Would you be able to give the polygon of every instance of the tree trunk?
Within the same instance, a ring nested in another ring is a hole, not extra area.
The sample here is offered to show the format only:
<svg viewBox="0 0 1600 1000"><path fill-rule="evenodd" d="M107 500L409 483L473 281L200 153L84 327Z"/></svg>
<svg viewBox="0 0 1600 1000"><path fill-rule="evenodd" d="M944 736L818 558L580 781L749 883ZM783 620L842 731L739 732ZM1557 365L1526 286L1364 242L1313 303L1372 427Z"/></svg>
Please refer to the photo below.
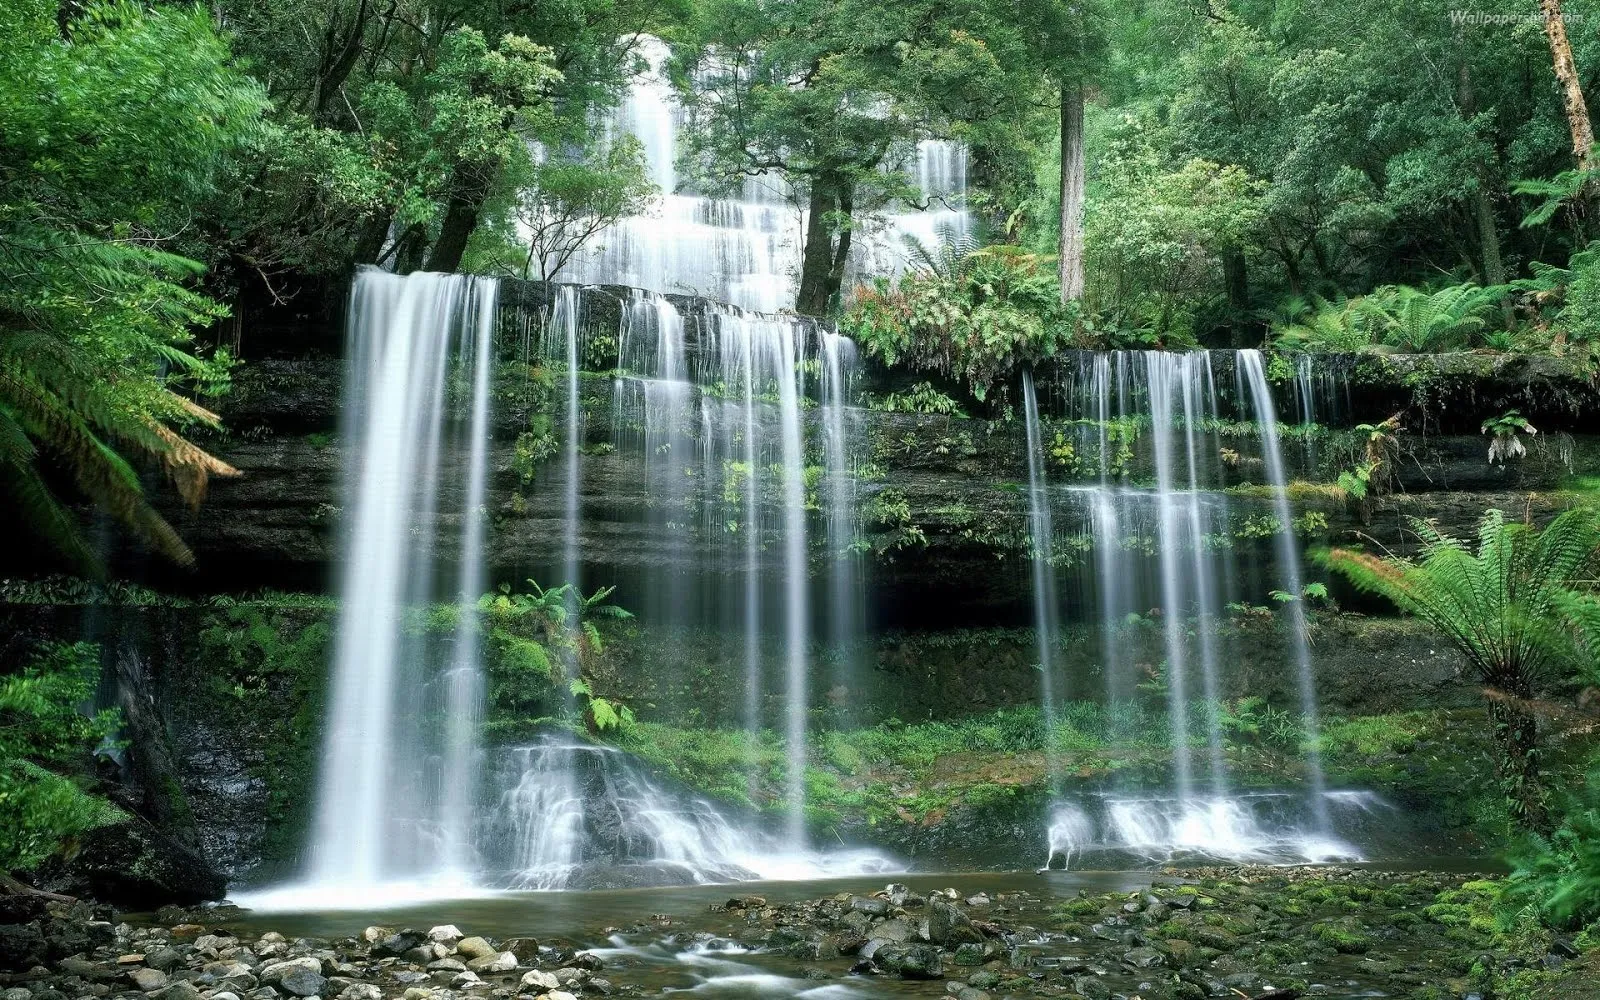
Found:
<svg viewBox="0 0 1600 1000"><path fill-rule="evenodd" d="M129 739L128 756L130 773L141 794L139 812L163 833L198 856L202 850L194 817L177 776L178 772L171 752L165 723L151 693L145 662L131 642L125 642L118 649L116 668L118 704L124 719L124 727Z"/></svg>
<svg viewBox="0 0 1600 1000"><path fill-rule="evenodd" d="M1479 163L1476 169L1476 185L1471 199L1473 216L1476 225L1484 283L1491 286L1504 284L1506 280L1501 251L1497 224L1489 194L1495 183L1495 174L1489 163ZM1462 117L1470 124L1478 112L1466 53L1463 49L1458 70L1457 102Z"/></svg>
<svg viewBox="0 0 1600 1000"><path fill-rule="evenodd" d="M839 232L829 276L828 287L830 301L837 301L840 294L852 244L853 230L849 222L853 217L853 185L845 184L840 187L837 198L837 208L838 218L845 220Z"/></svg>
<svg viewBox="0 0 1600 1000"><path fill-rule="evenodd" d="M810 193L799 290L796 297L795 311L803 315L821 316L827 313L831 298L835 251L832 236L832 222L828 217L838 206L838 190L841 185L837 175L823 172L813 179Z"/></svg>
<svg viewBox="0 0 1600 1000"><path fill-rule="evenodd" d="M1241 248L1232 248L1223 252L1222 257L1225 288L1230 316L1231 347L1242 348L1253 346L1250 342L1253 324L1249 318L1249 295L1247 261Z"/></svg>
<svg viewBox="0 0 1600 1000"><path fill-rule="evenodd" d="M1551 50L1555 74L1562 87L1566 115L1570 129L1574 154L1580 169L1590 169L1592 165L1592 151L1594 144L1594 135L1565 27L1560 0L1539 0L1544 30Z"/></svg>
<svg viewBox="0 0 1600 1000"><path fill-rule="evenodd" d="M1537 722L1534 716L1518 706L1499 701L1491 701L1488 706L1488 714L1499 756L1498 767L1502 788L1519 822L1530 831L1545 834L1552 829L1540 774Z"/></svg>
<svg viewBox="0 0 1600 1000"><path fill-rule="evenodd" d="M1085 177L1083 135L1084 95L1082 83L1063 84L1061 92L1060 143L1061 151L1061 201L1059 259L1059 277L1063 302L1072 302L1082 298L1084 291L1084 248L1083 217Z"/></svg>
<svg viewBox="0 0 1600 1000"><path fill-rule="evenodd" d="M470 237L477 224L480 212L487 196L488 184L481 171L467 164L457 169L440 232L428 260L427 270L437 272L452 273L459 269Z"/></svg>

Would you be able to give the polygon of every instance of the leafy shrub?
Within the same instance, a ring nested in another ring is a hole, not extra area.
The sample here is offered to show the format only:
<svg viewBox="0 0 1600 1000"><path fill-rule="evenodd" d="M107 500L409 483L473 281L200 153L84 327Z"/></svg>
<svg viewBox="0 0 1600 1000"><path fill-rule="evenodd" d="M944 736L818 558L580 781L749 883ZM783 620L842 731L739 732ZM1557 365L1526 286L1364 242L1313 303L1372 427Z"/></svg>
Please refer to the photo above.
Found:
<svg viewBox="0 0 1600 1000"><path fill-rule="evenodd" d="M113 709L88 717L75 707L92 695L98 672L97 646L82 643L73 645L47 644L22 673L0 680L0 870L27 869L60 850L78 835L121 816L107 801L87 793L77 781L59 772L76 770L93 747L116 729L119 717Z"/></svg>
<svg viewBox="0 0 1600 1000"><path fill-rule="evenodd" d="M1558 929L1573 929L1600 920L1600 767L1594 768L1584 786L1563 801L1562 820L1550 836L1531 836L1513 857L1514 871L1507 894L1507 902L1533 911L1545 923Z"/></svg>
<svg viewBox="0 0 1600 1000"><path fill-rule="evenodd" d="M857 288L840 324L869 353L891 366L900 365L962 379L980 402L1018 366L1050 357L1072 341L1077 316L1060 301L1059 286L1044 257L1008 245L977 249L958 257L935 258L924 252L924 265L892 282L883 278Z"/></svg>

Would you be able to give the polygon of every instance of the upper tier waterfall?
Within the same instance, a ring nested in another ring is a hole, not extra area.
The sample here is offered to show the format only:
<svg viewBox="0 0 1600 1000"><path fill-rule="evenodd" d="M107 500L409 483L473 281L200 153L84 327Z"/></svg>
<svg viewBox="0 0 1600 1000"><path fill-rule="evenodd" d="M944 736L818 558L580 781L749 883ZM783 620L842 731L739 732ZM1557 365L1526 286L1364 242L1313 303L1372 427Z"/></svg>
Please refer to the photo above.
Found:
<svg viewBox="0 0 1600 1000"><path fill-rule="evenodd" d="M622 220L599 235L557 278L564 281L626 285L653 291L702 295L743 308L771 313L793 306L806 216L799 200L782 174L773 171L743 178L736 197L708 197L695 191L692 180L679 175L679 133L683 115L663 70L669 52L661 41L646 37L640 47L650 69L634 78L618 111L604 125L609 134L625 133L639 139L651 179L661 193L647 213ZM925 138L908 152L904 170L920 189L923 207L893 205L859 219L850 268L861 276L891 274L905 265L906 236L931 249L950 236L967 235L972 225L966 202L966 153L959 143Z"/></svg>

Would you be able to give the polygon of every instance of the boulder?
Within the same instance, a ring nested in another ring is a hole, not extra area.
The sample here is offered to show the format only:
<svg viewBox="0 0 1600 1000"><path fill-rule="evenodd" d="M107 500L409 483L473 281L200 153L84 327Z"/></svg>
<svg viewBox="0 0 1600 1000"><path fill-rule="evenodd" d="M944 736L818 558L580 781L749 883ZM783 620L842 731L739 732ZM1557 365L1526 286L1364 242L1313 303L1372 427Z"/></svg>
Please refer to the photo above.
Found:
<svg viewBox="0 0 1600 1000"><path fill-rule="evenodd" d="M479 973L493 973L511 971L518 966L518 958L512 952L499 952L491 955L474 959L467 963L467 968L471 971Z"/></svg>
<svg viewBox="0 0 1600 1000"><path fill-rule="evenodd" d="M521 985L539 990L548 991L555 990L560 986L560 982L549 972L541 970L533 970L524 974L521 979Z"/></svg>
<svg viewBox="0 0 1600 1000"><path fill-rule="evenodd" d="M462 933L454 924L434 926L427 933L428 940L449 945L453 945L464 937Z"/></svg>
<svg viewBox="0 0 1600 1000"><path fill-rule="evenodd" d="M39 868L40 886L59 892L115 904L123 908L150 911L166 904L192 905L205 901L222 899L226 892L226 878L196 852L172 839L141 818L131 817L125 821L99 827L82 835L80 846L70 859L52 859Z"/></svg>
<svg viewBox="0 0 1600 1000"><path fill-rule="evenodd" d="M419 931L407 928L396 932L385 937L373 945L371 952L374 957L401 956L406 952L423 945L428 941L427 936Z"/></svg>
<svg viewBox="0 0 1600 1000"><path fill-rule="evenodd" d="M526 965L534 963L539 957L539 943L535 938L519 937L506 940L503 944L503 949L515 956L520 963Z"/></svg>
<svg viewBox="0 0 1600 1000"><path fill-rule="evenodd" d="M1136 968L1143 969L1155 968L1165 964L1165 958L1160 952L1153 948L1146 946L1141 946L1130 950L1123 955L1123 961Z"/></svg>
<svg viewBox="0 0 1600 1000"><path fill-rule="evenodd" d="M953 904L939 900L930 900L927 922L928 939L934 943L951 948L966 942L982 943L982 935L972 924L969 918Z"/></svg>
<svg viewBox="0 0 1600 1000"><path fill-rule="evenodd" d="M915 945L909 946L889 945L878 950L873 958L875 963L882 971L898 974L904 979L930 980L943 978L943 954L940 949L931 945Z"/></svg>
<svg viewBox="0 0 1600 1000"><path fill-rule="evenodd" d="M479 936L465 937L456 943L456 952L469 960L483 958L497 954L497 950L484 938Z"/></svg>
<svg viewBox="0 0 1600 1000"><path fill-rule="evenodd" d="M149 993L168 986L168 977L166 973L156 969L145 967L143 968L135 968L129 971L128 978L136 988L143 992Z"/></svg>

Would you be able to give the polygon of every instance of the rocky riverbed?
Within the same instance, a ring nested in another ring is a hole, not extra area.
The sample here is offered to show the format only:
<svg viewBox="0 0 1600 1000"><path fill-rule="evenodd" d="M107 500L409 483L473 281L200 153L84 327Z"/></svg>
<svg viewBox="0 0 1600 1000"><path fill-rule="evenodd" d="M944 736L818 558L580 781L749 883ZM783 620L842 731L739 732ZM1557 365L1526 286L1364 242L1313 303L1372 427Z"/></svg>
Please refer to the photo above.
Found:
<svg viewBox="0 0 1600 1000"><path fill-rule="evenodd" d="M879 891L780 903L738 892L692 916L641 913L635 922L548 941L531 925L522 936L491 938L451 924L420 928L353 926L349 937L318 938L255 930L261 919L230 905L193 911L165 910L145 920L128 920L90 904L10 899L0 911L0 1000L550 1000L649 995L678 990L742 997L942 996L973 1000L1025 995L1092 1000L1407 996L1419 999L1600 996L1600 964L1586 939L1497 925L1492 914L1500 884L1457 873L1389 873L1337 868L1229 868L1161 872L1140 890L1067 895L1016 889L962 893L932 885L891 884Z"/></svg>

